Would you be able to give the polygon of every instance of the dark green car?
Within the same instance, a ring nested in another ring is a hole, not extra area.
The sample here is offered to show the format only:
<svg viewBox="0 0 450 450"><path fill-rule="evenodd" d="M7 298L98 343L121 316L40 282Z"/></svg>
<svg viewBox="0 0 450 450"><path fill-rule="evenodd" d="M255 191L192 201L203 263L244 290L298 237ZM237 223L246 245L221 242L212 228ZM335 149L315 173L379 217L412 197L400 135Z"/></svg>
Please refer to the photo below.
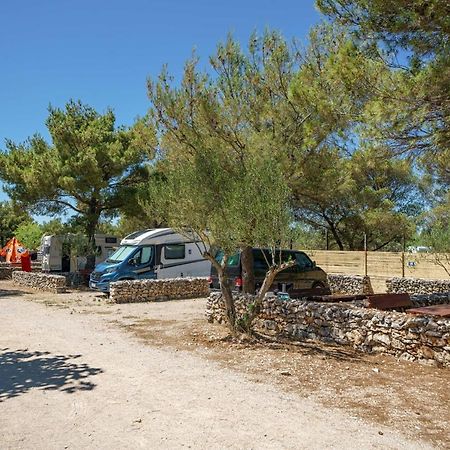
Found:
<svg viewBox="0 0 450 450"><path fill-rule="evenodd" d="M323 289L328 287L327 274L319 267L302 251L290 250L277 250L276 255L276 260L281 260L282 262L295 261L294 265L278 273L270 290L283 290L283 284L287 292L294 290ZM270 251L266 249L253 248L255 284L257 289L261 286L269 266L272 261L272 256ZM241 253L239 252L229 258L226 271L233 288L238 289L242 289L242 276ZM211 272L211 287L218 290L220 287L218 276L216 271L213 266ZM223 258L223 252L219 251L216 256L216 260L221 262Z"/></svg>

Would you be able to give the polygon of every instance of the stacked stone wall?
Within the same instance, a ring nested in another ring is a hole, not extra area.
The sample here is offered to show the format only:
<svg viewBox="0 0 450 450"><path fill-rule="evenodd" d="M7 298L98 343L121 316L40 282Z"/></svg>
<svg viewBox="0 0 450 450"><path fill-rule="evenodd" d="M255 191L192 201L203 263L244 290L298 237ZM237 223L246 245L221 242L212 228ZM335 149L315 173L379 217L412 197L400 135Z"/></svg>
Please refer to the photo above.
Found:
<svg viewBox="0 0 450 450"><path fill-rule="evenodd" d="M21 266L12 266L11 264L2 262L4 263L0 263L0 280L11 279L12 277L12 273L16 271L21 271ZM32 263L31 268L33 273L34 272L41 272L41 263Z"/></svg>
<svg viewBox="0 0 450 450"><path fill-rule="evenodd" d="M14 284L19 286L32 288L37 290L46 291L57 293L65 292L66 288L66 279L64 276L45 274L47 273L40 273L17 271L12 272L12 280Z"/></svg>
<svg viewBox="0 0 450 450"><path fill-rule="evenodd" d="M369 294L373 293L370 277L366 276L353 275L333 274L328 274L328 283L333 294L347 294L351 295L364 294Z"/></svg>
<svg viewBox="0 0 450 450"><path fill-rule="evenodd" d="M110 296L111 300L117 303L144 302L159 301L172 299L193 298L207 297L209 294L209 282L208 278L175 278L173 279L149 280L126 280L111 283Z"/></svg>
<svg viewBox="0 0 450 450"><path fill-rule="evenodd" d="M387 353L406 360L416 360L450 367L450 319L430 316L421 316L404 313L384 311L362 307L347 302L337 303L323 303L298 300L281 300L276 297L267 296L255 323L258 330L294 340L309 340L348 345L366 353L377 352ZM206 313L209 322L225 322L224 303L220 293L212 293L208 299ZM236 309L239 316L247 311L248 305L254 301L254 297L246 295L236 296ZM424 300L423 296L413 297L415 305L444 303L447 298L441 295L433 295Z"/></svg>
<svg viewBox="0 0 450 450"><path fill-rule="evenodd" d="M426 294L437 293L450 293L450 280L433 280L414 278L404 278L394 277L386 281L387 292L392 293Z"/></svg>

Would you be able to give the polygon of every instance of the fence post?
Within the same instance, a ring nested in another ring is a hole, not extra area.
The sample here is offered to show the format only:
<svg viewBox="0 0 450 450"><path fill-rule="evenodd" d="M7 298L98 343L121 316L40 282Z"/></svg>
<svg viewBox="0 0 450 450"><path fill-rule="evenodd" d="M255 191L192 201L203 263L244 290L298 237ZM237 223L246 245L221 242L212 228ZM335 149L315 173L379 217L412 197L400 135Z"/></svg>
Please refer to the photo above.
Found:
<svg viewBox="0 0 450 450"><path fill-rule="evenodd" d="M402 278L406 277L405 276L405 254L406 246L405 237L403 234L403 241L402 258Z"/></svg>
<svg viewBox="0 0 450 450"><path fill-rule="evenodd" d="M368 262L367 245L367 236L365 232L364 234L364 275L367 276L368 274Z"/></svg>

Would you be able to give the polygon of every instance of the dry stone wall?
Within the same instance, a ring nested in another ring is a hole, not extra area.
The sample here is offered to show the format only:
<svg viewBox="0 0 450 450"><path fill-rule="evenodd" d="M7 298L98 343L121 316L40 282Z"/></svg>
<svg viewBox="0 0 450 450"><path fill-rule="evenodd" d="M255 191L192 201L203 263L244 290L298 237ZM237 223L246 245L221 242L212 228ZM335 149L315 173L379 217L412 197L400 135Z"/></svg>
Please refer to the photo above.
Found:
<svg viewBox="0 0 450 450"><path fill-rule="evenodd" d="M9 267L4 266L0 266L0 280L11 279L13 271L16 271L20 269L14 267L8 266Z"/></svg>
<svg viewBox="0 0 450 450"><path fill-rule="evenodd" d="M450 293L450 280L431 280L415 278L394 278L386 280L387 292L392 293L426 294L437 293Z"/></svg>
<svg viewBox="0 0 450 450"><path fill-rule="evenodd" d="M56 293L60 293L65 292L66 288L66 279L64 276L45 274L47 273L38 273L18 271L14 271L12 274L12 279L13 283L19 286L27 287L32 288L38 290L47 291Z"/></svg>
<svg viewBox="0 0 450 450"><path fill-rule="evenodd" d="M293 300L284 301L274 297L266 296L255 324L257 329L295 340L306 340L321 341L351 346L364 352L379 352L391 354L402 359L420 361L450 367L450 319L430 316L419 316L405 313L382 311L366 308L349 302L333 303L324 303ZM207 319L211 322L225 322L224 303L220 293L212 293L208 299L206 313ZM248 305L254 301L254 297L246 295L236 296L236 308L238 316L244 314L247 310ZM437 295L427 300L429 304L443 303L447 297ZM424 298L414 299L417 305L424 304Z"/></svg>
<svg viewBox="0 0 450 450"><path fill-rule="evenodd" d="M0 263L0 280L11 279L12 277L12 273L16 271L21 271L21 267L20 265L16 266L12 266L11 264L2 262L4 263ZM41 264L39 263L32 263L32 272L41 272Z"/></svg>
<svg viewBox="0 0 450 450"><path fill-rule="evenodd" d="M328 283L333 294L347 294L351 295L364 294L372 294L373 292L372 286L370 280L368 276L351 275L333 274L328 274Z"/></svg>
<svg viewBox="0 0 450 450"><path fill-rule="evenodd" d="M111 283L110 296L111 300L117 303L146 302L174 299L207 297L209 294L209 282L208 278L173 278L175 279L145 280L126 280Z"/></svg>

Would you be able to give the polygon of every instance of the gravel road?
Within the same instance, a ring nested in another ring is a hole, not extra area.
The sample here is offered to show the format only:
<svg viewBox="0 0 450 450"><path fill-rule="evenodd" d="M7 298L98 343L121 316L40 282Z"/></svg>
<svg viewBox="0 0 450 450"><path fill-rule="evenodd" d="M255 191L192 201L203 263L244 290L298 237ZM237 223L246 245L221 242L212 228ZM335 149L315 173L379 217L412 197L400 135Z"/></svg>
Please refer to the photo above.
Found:
<svg viewBox="0 0 450 450"><path fill-rule="evenodd" d="M319 449L329 448L398 449L432 448L426 443L416 441L384 427L363 421L340 409L331 409L297 394L285 392L270 384L253 382L241 374L187 352L146 345L132 335L111 325L109 316L98 314L75 314L69 309L51 308L42 303L27 301L20 295L1 295L0 300L0 449L125 449L154 448Z"/></svg>

